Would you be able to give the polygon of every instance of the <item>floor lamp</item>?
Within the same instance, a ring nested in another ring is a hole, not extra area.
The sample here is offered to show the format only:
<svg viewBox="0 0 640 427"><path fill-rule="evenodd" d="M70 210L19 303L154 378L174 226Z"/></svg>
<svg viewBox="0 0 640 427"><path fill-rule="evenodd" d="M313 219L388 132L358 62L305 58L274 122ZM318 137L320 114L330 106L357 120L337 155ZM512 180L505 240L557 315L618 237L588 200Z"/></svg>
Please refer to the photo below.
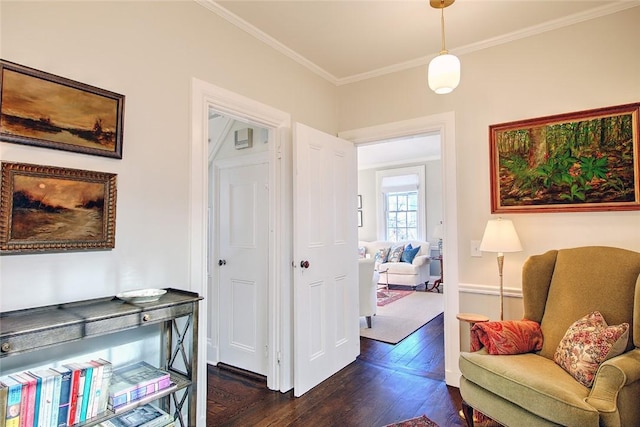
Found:
<svg viewBox="0 0 640 427"><path fill-rule="evenodd" d="M522 247L514 226L511 220L499 218L497 219L488 221L484 233L479 249L484 252L497 252L497 258L499 274L500 319L503 320L503 276L504 252L517 252L522 251Z"/></svg>

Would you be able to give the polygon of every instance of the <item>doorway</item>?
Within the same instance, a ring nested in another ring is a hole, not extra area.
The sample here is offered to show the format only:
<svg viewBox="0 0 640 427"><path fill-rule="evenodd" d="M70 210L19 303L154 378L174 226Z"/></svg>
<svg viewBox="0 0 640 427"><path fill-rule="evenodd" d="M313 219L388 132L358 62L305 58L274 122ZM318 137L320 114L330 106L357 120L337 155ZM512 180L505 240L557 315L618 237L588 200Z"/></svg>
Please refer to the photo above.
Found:
<svg viewBox="0 0 640 427"><path fill-rule="evenodd" d="M268 275L269 245L269 181L268 130L221 114L210 108L209 115L209 182L208 265L208 278L209 295L216 296L218 308L215 312L218 326L218 362L264 376L268 373Z"/></svg>
<svg viewBox="0 0 640 427"><path fill-rule="evenodd" d="M415 135L437 133L441 138L441 169L443 198L442 203L443 227L443 258L447 260L443 266L443 274L447 281L447 290L444 294L445 302L444 316L445 344L445 380L448 385L459 387L460 375L458 365L460 334L459 324L455 316L459 308L458 275L457 188L455 126L455 114L450 112L417 118L340 132L338 136L358 144L366 144L378 141L405 137Z"/></svg>

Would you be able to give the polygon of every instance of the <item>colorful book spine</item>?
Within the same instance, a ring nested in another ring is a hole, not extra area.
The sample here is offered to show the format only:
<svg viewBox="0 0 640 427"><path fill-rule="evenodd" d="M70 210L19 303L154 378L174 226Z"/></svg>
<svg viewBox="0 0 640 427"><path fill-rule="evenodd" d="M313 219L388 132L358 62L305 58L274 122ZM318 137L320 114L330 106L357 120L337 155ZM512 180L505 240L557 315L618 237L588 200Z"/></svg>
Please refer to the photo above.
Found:
<svg viewBox="0 0 640 427"><path fill-rule="evenodd" d="M57 425L59 427L68 427L68 421L70 405L72 372L69 368L64 367L52 368L52 369L61 375L61 380L59 398Z"/></svg>
<svg viewBox="0 0 640 427"><path fill-rule="evenodd" d="M27 410L28 398L28 383L24 380L17 374L12 374L11 377L15 380L21 384L22 389L21 393L20 414L20 420L19 427L24 427L27 414L26 415Z"/></svg>
<svg viewBox="0 0 640 427"><path fill-rule="evenodd" d="M48 369L42 369L44 370L29 371L29 374L36 378L38 382L38 386L40 393L36 395L39 396L39 402L36 407L37 421L33 423L37 427L47 427L51 425L52 415L52 408L54 401L54 372Z"/></svg>
<svg viewBox="0 0 640 427"><path fill-rule="evenodd" d="M21 422L20 423L21 427L33 427L34 423L35 409L35 401L36 379L24 372L12 375L13 377L23 385L22 392Z"/></svg>
<svg viewBox="0 0 640 427"><path fill-rule="evenodd" d="M58 422L59 414L59 410L61 387L62 375L54 369L48 369L53 374L52 393L52 397L51 412L49 420L49 426L56 426Z"/></svg>
<svg viewBox="0 0 640 427"><path fill-rule="evenodd" d="M20 427L20 415L22 391L22 384L9 376L4 377L0 378L0 381L8 387L6 406L5 427Z"/></svg>
<svg viewBox="0 0 640 427"><path fill-rule="evenodd" d="M128 403L136 401L160 391L171 386L172 384L170 377L163 377L154 382L148 382L135 388L131 389L109 397L109 401L107 407L108 409L113 410Z"/></svg>
<svg viewBox="0 0 640 427"><path fill-rule="evenodd" d="M84 389L86 374L86 366L80 363L72 363L64 365L64 366L74 371L73 378L77 380L72 385L72 392L71 409L69 425L73 425L81 422L80 417L84 396Z"/></svg>
<svg viewBox="0 0 640 427"><path fill-rule="evenodd" d="M8 388L4 383L0 382L0 427L5 427L6 423L6 407Z"/></svg>
<svg viewBox="0 0 640 427"><path fill-rule="evenodd" d="M36 382L34 405L34 418L33 425L37 427L39 422L40 414L39 410L42 391L42 379L39 377L34 375L30 372L26 372L26 374L32 377Z"/></svg>
<svg viewBox="0 0 640 427"><path fill-rule="evenodd" d="M92 398L89 404L87 418L94 418L97 414L102 384L103 374L103 365L93 360L89 362L93 367L92 385L92 389L91 394Z"/></svg>
<svg viewBox="0 0 640 427"><path fill-rule="evenodd" d="M88 363L82 363L85 371L85 377L83 393L83 399L81 408L79 421L82 422L86 421L87 417L87 409L89 406L89 402L92 400L91 391L93 372L93 366Z"/></svg>
<svg viewBox="0 0 640 427"><path fill-rule="evenodd" d="M107 410L108 399L109 395L109 386L110 386L113 368L111 362L104 359L98 359L94 362L101 364L103 369L102 372L102 382L100 392L100 396L98 400L97 411L97 415Z"/></svg>
<svg viewBox="0 0 640 427"><path fill-rule="evenodd" d="M67 423L70 427L76 423L76 413L77 407L78 391L80 379L80 375L81 369L74 364L67 364L63 367L70 369L71 373L70 398L70 402Z"/></svg>

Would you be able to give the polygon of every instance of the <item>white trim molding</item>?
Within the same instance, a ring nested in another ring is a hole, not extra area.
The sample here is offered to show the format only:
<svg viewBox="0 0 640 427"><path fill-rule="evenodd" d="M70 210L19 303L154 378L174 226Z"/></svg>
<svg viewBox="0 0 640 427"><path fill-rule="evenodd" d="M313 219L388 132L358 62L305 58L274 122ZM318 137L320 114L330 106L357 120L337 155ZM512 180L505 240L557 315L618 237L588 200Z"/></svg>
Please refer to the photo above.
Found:
<svg viewBox="0 0 640 427"><path fill-rule="evenodd" d="M475 294L499 296L499 288L496 286L484 285L478 284L460 283L458 289L460 293ZM505 297L518 298L523 298L522 289L507 287L503 287L503 294Z"/></svg>
<svg viewBox="0 0 640 427"><path fill-rule="evenodd" d="M268 129L269 138L269 186L274 190L269 192L269 261L268 322L269 362L266 387L284 392L292 388L292 331L290 295L292 283L289 265L291 257L289 225L291 174L287 153L290 149L291 118L289 114L196 78L191 79L191 155L190 162L189 241L190 253L189 258L190 278L189 289L205 298L200 313L199 342L208 344L199 346L198 357L198 381L205 385L207 380L207 353L217 354L217 324L215 316L208 317L215 309L215 292L210 292L207 285L208 205L208 111L212 109L226 116ZM206 425L206 387L198 395L198 425ZM208 338L209 331L213 337Z"/></svg>

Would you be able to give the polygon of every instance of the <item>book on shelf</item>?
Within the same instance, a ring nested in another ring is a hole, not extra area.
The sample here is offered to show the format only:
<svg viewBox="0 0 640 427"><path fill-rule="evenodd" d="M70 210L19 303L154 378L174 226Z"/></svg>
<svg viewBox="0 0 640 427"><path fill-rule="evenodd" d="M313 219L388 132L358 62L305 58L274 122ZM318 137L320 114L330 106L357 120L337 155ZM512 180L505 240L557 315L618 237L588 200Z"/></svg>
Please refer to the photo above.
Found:
<svg viewBox="0 0 640 427"><path fill-rule="evenodd" d="M40 369L42 370L28 371L29 375L33 376L37 381L34 423L35 426L46 426L57 425L59 406L59 397L61 385L61 375L57 372L51 369Z"/></svg>
<svg viewBox="0 0 640 427"><path fill-rule="evenodd" d="M109 391L108 408L114 410L121 406L158 392L172 385L169 373L154 367L145 362L139 362L119 368L113 370Z"/></svg>
<svg viewBox="0 0 640 427"><path fill-rule="evenodd" d="M93 366L89 363L85 362L80 365L84 366L85 372L85 376L82 405L81 404L80 412L79 421L81 422L86 421L88 417L87 414L88 409L93 401L92 389L93 379Z"/></svg>
<svg viewBox="0 0 640 427"><path fill-rule="evenodd" d="M68 421L70 405L72 372L69 368L63 367L51 368L61 375L61 383L59 397L58 416L56 426L59 427L68 427Z"/></svg>
<svg viewBox="0 0 640 427"><path fill-rule="evenodd" d="M68 425L73 425L86 420L86 408L85 411L85 419L81 418L82 407L84 406L85 400L85 386L87 382L86 378L87 370L87 365L84 363L71 363L63 365L73 371L72 380L73 380L69 419ZM90 384L90 377L88 381Z"/></svg>
<svg viewBox="0 0 640 427"><path fill-rule="evenodd" d="M73 364L68 364L63 366L71 370L70 397L69 408L68 412L67 425L71 426L76 423L77 403L79 390L80 378L81 369Z"/></svg>
<svg viewBox="0 0 640 427"><path fill-rule="evenodd" d="M154 405L150 404L146 404L138 407L126 412L119 416L111 419L100 424L103 427L163 427L173 422L171 415Z"/></svg>
<svg viewBox="0 0 640 427"><path fill-rule="evenodd" d="M86 418L88 419L94 417L97 413L97 402L99 399L100 390L102 382L103 366L93 361L86 362L92 366L92 379L90 391L89 390L90 396L89 402L88 404Z"/></svg>
<svg viewBox="0 0 640 427"><path fill-rule="evenodd" d="M111 362L101 358L92 361L91 363L101 365L102 378L99 391L97 391L97 402L94 402L94 412L93 417L107 410L108 399L109 395L109 389L111 382L113 368Z"/></svg>
<svg viewBox="0 0 640 427"><path fill-rule="evenodd" d="M0 378L0 382L7 387L7 395L5 408L5 419L3 420L5 427L19 427L20 423L20 415L22 391L22 384L10 376L4 376Z"/></svg>
<svg viewBox="0 0 640 427"><path fill-rule="evenodd" d="M0 426L5 426L6 422L6 407L8 387L3 383L0 380Z"/></svg>
<svg viewBox="0 0 640 427"><path fill-rule="evenodd" d="M20 425L23 427L34 427L35 406L36 402L35 397L37 383L36 379L24 372L20 373L12 374L11 376L22 384L21 415L21 420Z"/></svg>

